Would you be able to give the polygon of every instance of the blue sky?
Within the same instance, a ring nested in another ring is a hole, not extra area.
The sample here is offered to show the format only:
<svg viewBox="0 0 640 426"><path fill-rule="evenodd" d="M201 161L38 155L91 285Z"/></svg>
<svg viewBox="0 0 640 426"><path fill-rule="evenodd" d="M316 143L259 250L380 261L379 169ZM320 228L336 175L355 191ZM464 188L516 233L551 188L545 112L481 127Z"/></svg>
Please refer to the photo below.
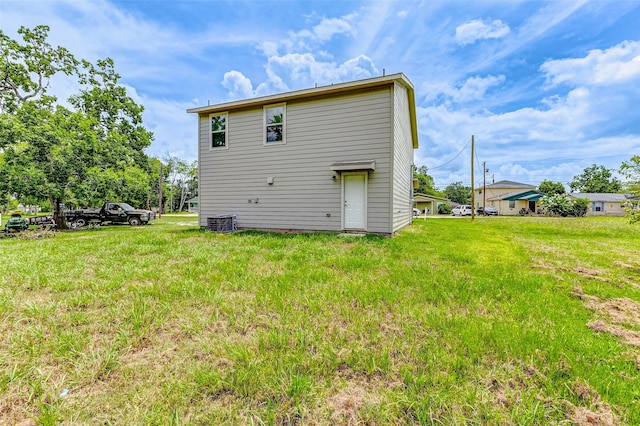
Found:
<svg viewBox="0 0 640 426"><path fill-rule="evenodd" d="M51 44L67 47L75 56L92 61L111 56L131 96L145 106L144 123L156 136L147 153L154 156L174 155L189 161L197 158L196 117L185 113L186 108L221 102L400 72L404 72L415 85L420 147L415 154L416 166L427 165L439 188L460 181L469 186L471 153L468 143L474 134L476 145L476 185L482 184L482 162L487 162L487 181L507 179L536 185L544 179L566 183L593 163L617 170L623 161L640 152L640 1L301 1L119 0L1 0L0 5L0 28L15 39L19 26L49 25ZM56 78L51 81L52 92L64 100L78 89L69 79Z"/></svg>

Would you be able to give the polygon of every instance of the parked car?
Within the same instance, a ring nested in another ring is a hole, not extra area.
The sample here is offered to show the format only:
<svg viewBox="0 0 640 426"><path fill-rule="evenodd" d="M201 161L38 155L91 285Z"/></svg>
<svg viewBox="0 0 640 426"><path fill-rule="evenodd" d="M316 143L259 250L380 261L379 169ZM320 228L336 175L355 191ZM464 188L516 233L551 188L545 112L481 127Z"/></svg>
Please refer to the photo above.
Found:
<svg viewBox="0 0 640 426"><path fill-rule="evenodd" d="M472 206L470 205L459 205L452 210L452 215L457 216L459 216L472 215Z"/></svg>
<svg viewBox="0 0 640 426"><path fill-rule="evenodd" d="M479 215L493 215L497 216L498 212L496 208L488 206L484 207L481 206L477 208L476 213Z"/></svg>
<svg viewBox="0 0 640 426"><path fill-rule="evenodd" d="M413 216L416 217L414 216L419 216L421 212L420 211L419 209L415 208L413 208Z"/></svg>

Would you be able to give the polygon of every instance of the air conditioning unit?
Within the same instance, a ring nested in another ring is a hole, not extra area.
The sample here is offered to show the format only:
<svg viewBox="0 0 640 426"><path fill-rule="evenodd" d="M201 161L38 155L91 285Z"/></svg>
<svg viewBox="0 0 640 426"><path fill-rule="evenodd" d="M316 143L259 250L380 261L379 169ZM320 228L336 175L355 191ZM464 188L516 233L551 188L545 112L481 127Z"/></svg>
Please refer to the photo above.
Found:
<svg viewBox="0 0 640 426"><path fill-rule="evenodd" d="M231 232L237 230L237 226L236 215L218 215L207 218L207 230L214 232Z"/></svg>

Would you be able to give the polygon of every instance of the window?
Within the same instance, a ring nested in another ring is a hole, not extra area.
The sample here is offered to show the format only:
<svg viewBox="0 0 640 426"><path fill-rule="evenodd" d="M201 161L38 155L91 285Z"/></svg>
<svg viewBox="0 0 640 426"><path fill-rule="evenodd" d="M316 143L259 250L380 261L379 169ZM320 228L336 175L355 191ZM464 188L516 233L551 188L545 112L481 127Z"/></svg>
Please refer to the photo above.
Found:
<svg viewBox="0 0 640 426"><path fill-rule="evenodd" d="M514 207L515 209L515 200L510 200L509 203L509 208L513 209Z"/></svg>
<svg viewBox="0 0 640 426"><path fill-rule="evenodd" d="M280 104L276 105L264 106L264 144L282 144L286 143L285 124L286 115L285 104Z"/></svg>
<svg viewBox="0 0 640 426"><path fill-rule="evenodd" d="M210 149L221 148L227 148L227 121L228 117L226 113L222 114L213 114L209 116L210 124Z"/></svg>

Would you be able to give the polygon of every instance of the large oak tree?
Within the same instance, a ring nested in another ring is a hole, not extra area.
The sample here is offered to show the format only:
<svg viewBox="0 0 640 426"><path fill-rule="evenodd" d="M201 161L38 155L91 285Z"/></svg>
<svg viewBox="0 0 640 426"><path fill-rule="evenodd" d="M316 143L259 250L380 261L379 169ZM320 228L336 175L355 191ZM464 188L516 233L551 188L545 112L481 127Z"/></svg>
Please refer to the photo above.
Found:
<svg viewBox="0 0 640 426"><path fill-rule="evenodd" d="M58 226L65 227L61 211L63 205L96 205L107 199L116 199L140 205L147 198L151 179L149 159L143 150L151 144L153 136L142 124L143 107L135 102L119 83L120 76L116 73L112 59L99 60L94 64L76 59L63 47L53 47L47 42L48 26L38 26L32 30L22 27L18 32L24 38L21 43L0 32L0 172L4 177L0 186L0 195L9 194L18 198L25 197L50 200ZM49 79L59 73L76 77L80 92L69 99L73 110L59 105L56 98L48 95Z"/></svg>

